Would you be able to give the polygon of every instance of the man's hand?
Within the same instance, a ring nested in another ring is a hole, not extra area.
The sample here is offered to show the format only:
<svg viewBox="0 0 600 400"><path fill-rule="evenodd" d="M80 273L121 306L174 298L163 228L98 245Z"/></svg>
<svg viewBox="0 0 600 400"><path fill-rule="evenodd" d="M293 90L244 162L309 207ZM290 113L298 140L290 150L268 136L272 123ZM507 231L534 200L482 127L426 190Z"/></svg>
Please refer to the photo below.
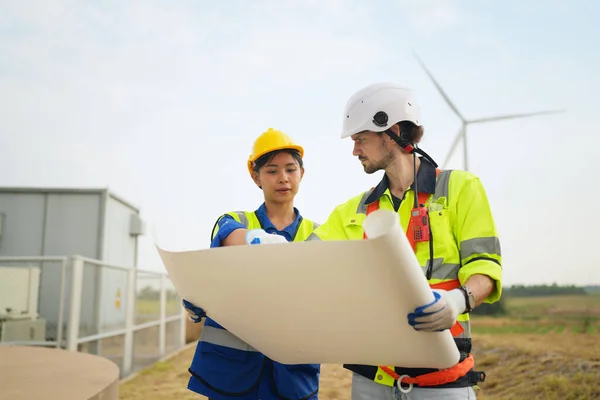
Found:
<svg viewBox="0 0 600 400"><path fill-rule="evenodd" d="M251 245L258 244L284 243L289 243L285 237L275 234L270 234L262 229L254 229L250 230L246 233L246 242Z"/></svg>
<svg viewBox="0 0 600 400"><path fill-rule="evenodd" d="M456 289L449 291L433 289L435 300L430 304L415 308L415 312L408 314L408 322L415 330L419 331L434 332L452 328L459 314L463 313L466 308L466 304L464 296L460 290Z"/></svg>
<svg viewBox="0 0 600 400"><path fill-rule="evenodd" d="M195 323L201 322L202 318L206 317L206 312L201 308L196 306L184 299L183 302L184 307L186 310L191 320Z"/></svg>

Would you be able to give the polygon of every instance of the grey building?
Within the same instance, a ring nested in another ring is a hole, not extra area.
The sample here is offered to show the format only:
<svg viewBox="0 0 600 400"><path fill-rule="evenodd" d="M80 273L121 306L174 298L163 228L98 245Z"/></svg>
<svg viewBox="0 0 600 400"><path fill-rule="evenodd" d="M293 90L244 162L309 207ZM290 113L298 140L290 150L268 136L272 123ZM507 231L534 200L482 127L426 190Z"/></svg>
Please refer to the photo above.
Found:
<svg viewBox="0 0 600 400"><path fill-rule="evenodd" d="M144 234L144 223L140 217L139 209L120 198L107 189L77 189L0 187L0 257L81 256L100 261L104 264L137 269L138 236ZM80 335L90 335L125 326L125 310L116 301L126 289L126 273L121 269L100 268L91 262L84 266L81 308ZM22 266L39 267L41 272L38 302L38 312L46 324L45 340L56 340L61 292L65 303L69 303L70 268L63 280L58 265L53 265L49 262L25 262ZM64 307L64 317L68 318L68 307Z"/></svg>
<svg viewBox="0 0 600 400"><path fill-rule="evenodd" d="M13 256L59 256L76 254L117 265L137 267L138 235L144 234L144 224L139 215L139 209L105 189L12 188L0 187L0 257Z"/></svg>

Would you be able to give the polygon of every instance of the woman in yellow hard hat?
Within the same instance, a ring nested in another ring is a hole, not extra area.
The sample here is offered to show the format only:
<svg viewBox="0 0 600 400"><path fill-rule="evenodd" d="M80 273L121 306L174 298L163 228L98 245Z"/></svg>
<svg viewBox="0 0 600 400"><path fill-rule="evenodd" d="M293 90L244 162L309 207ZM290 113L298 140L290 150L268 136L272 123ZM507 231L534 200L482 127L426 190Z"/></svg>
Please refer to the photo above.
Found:
<svg viewBox="0 0 600 400"><path fill-rule="evenodd" d="M241 400L274 399L299 400L318 399L320 364L294 365L285 365L272 360L254 349L207 316L202 309L184 300L184 304L193 321L199 322L206 317L201 336L189 371L191 376L187 386L190 390L216 400L232 399ZM236 211L227 213L218 218L212 233L211 247L251 244L304 241L318 224L304 218L294 206L294 200L304 173L303 161L304 149L283 132L270 128L255 140L251 154L247 162L248 171L256 185L264 192L264 202L254 211Z"/></svg>

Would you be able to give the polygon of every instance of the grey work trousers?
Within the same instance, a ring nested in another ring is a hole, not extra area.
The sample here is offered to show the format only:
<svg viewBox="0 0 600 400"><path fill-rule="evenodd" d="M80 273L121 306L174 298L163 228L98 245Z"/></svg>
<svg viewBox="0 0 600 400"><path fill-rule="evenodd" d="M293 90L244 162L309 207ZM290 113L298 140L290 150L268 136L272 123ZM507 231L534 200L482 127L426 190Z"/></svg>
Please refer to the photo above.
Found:
<svg viewBox="0 0 600 400"><path fill-rule="evenodd" d="M402 393L396 386L392 387L379 384L353 372L352 377L351 400L452 400L472 400L477 399L473 387L453 388L442 388L438 389L413 387L409 393Z"/></svg>

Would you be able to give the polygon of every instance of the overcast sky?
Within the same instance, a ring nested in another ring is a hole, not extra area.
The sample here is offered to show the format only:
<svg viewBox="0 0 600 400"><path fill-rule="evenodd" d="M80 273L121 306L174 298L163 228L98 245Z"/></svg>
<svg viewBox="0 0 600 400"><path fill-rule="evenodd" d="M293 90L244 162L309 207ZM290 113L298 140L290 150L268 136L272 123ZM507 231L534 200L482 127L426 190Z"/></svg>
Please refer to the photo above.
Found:
<svg viewBox="0 0 600 400"><path fill-rule="evenodd" d="M323 222L334 206L378 183L382 173L367 176L352 153L352 141L339 139L344 103L355 90L374 81L394 81L412 87L421 106L426 135L421 147L441 163L460 124L411 54L416 50L466 118L566 107L567 113L471 126L468 131L470 171L480 176L487 189L500 234L504 259L505 283L552 283L600 284L598 245L600 214L593 202L600 197L600 188L592 160L600 144L600 94L599 3L595 1L436 1L432 0L344 2L340 0L236 1L0 1L0 186L106 187L141 208L149 233L142 239L141 268L160 270L163 266L153 246L153 231L169 249L207 248L214 220L225 211L257 208L263 196L250 179L245 165L254 138L269 127L284 130L305 147L306 174L296 204L305 217ZM461 150L446 167L462 168Z"/></svg>

